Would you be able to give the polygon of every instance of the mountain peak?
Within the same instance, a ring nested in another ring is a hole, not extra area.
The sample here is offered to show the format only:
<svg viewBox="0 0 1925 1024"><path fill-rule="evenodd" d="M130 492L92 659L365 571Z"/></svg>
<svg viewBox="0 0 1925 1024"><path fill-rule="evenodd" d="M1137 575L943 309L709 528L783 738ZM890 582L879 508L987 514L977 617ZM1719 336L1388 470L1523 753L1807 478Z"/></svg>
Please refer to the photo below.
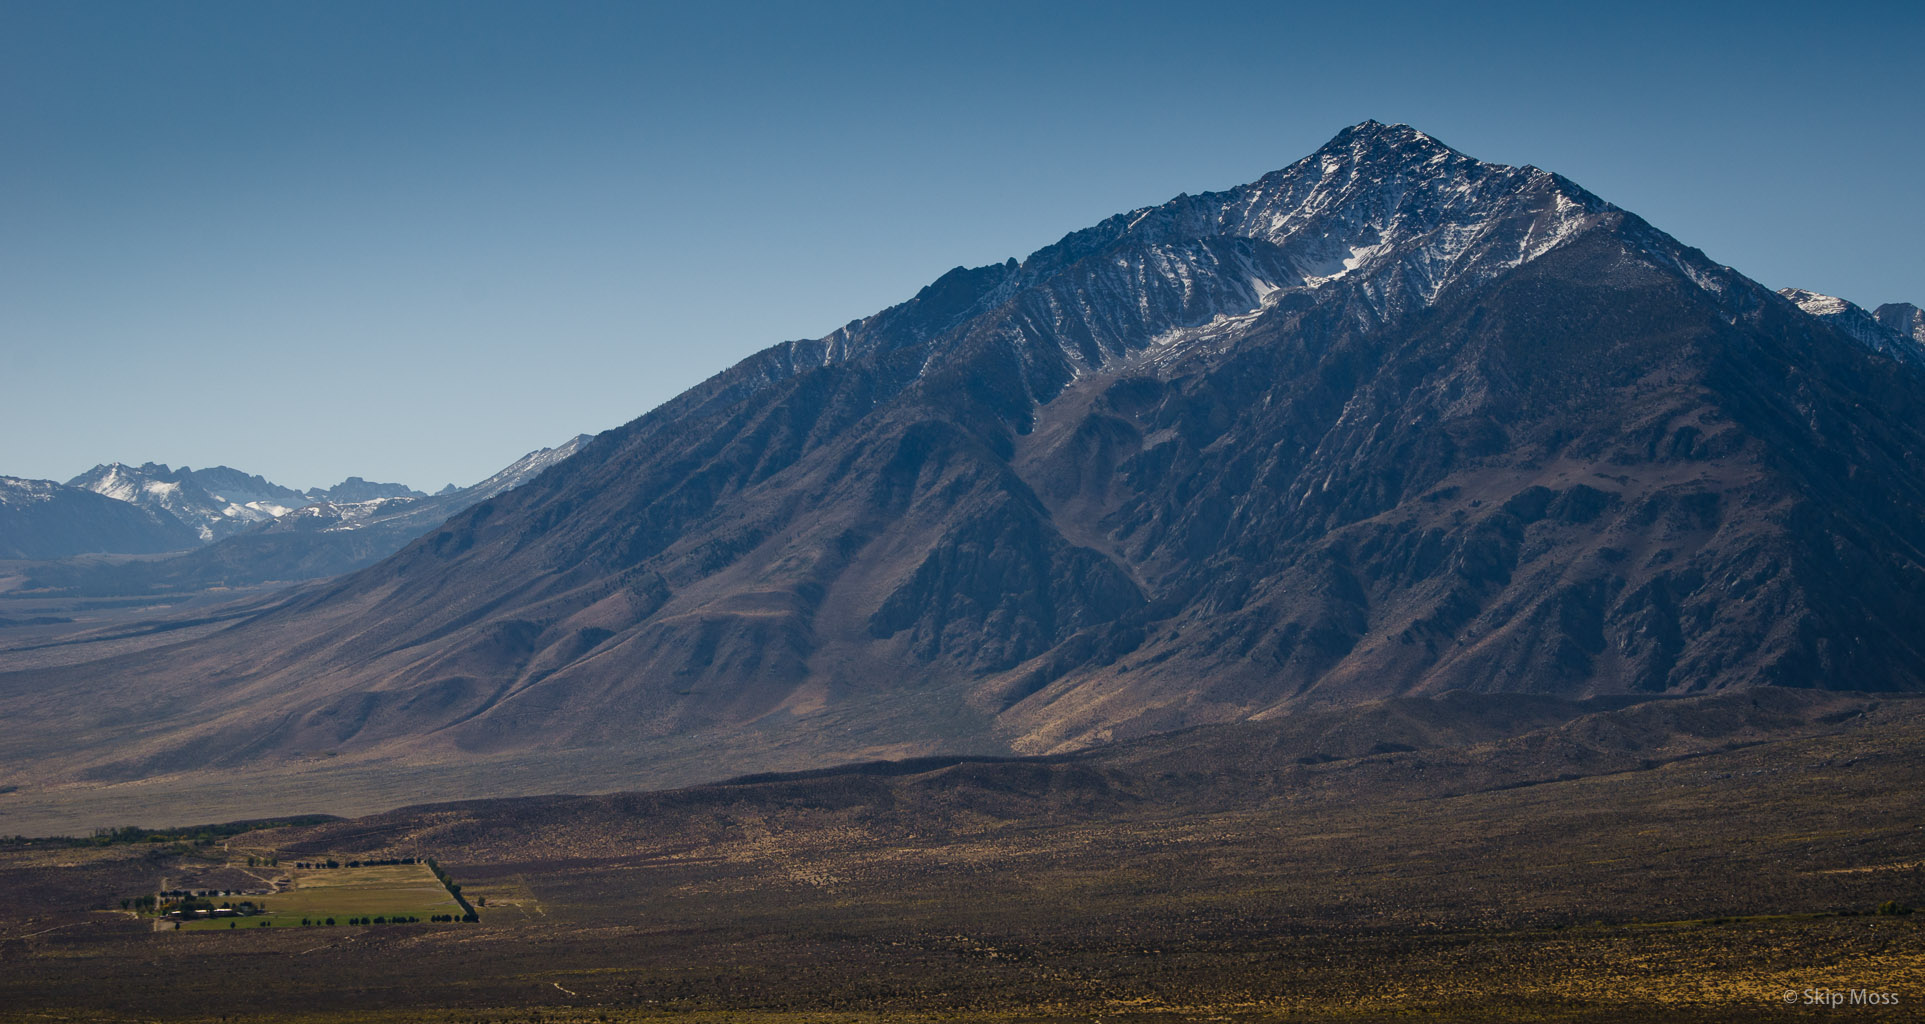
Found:
<svg viewBox="0 0 1925 1024"><path fill-rule="evenodd" d="M1359 139L1382 140L1397 143L1410 143L1424 145L1442 145L1436 139L1406 123L1385 123L1370 118L1339 131L1326 146L1351 143Z"/></svg>
<svg viewBox="0 0 1925 1024"><path fill-rule="evenodd" d="M1879 307L1882 315L1876 315L1847 300L1802 288L1782 288L1778 293L1806 313L1831 325L1871 349L1907 361L1917 362L1925 358L1919 347L1925 340L1915 324L1909 323L1894 303Z"/></svg>
<svg viewBox="0 0 1925 1024"><path fill-rule="evenodd" d="M1334 157L1348 156L1360 160L1375 160L1416 157L1427 160L1444 155L1453 155L1465 160L1476 162L1439 140L1405 123L1387 124L1371 119L1341 130L1303 162L1310 163L1324 163Z"/></svg>

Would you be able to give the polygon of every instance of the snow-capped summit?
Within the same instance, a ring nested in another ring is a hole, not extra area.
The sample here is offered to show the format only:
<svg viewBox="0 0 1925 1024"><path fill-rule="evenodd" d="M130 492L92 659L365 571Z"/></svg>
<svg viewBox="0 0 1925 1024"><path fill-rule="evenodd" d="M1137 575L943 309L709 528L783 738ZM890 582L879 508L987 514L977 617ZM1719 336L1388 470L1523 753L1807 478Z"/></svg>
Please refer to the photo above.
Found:
<svg viewBox="0 0 1925 1024"><path fill-rule="evenodd" d="M1902 309L1910 304L1889 304L1880 307L1880 312L1891 311L1886 318L1881 318L1846 300L1804 289L1783 288L1778 293L1807 313L1823 320L1873 350L1910 362L1925 362L1925 326L1912 321L1913 330L1907 330L1897 325L1905 322ZM1916 307L1908 307L1916 313Z"/></svg>
<svg viewBox="0 0 1925 1024"><path fill-rule="evenodd" d="M1682 272L1699 288L1722 295L1737 279L1734 273L1555 173L1477 160L1408 125L1367 121L1344 130L1311 155L1244 185L1132 210L1071 234L1020 262L953 272L910 302L848 325L823 339L789 343L786 366L825 365L929 337L1001 308L1005 312L980 325L1014 349L1059 349L1067 371L1056 384L1110 365L1140 350L1231 330L1279 304L1310 300L1337 281L1358 283L1346 315L1381 327L1535 260L1600 225L1615 231L1642 252Z"/></svg>
<svg viewBox="0 0 1925 1024"><path fill-rule="evenodd" d="M1397 265L1406 272L1405 295L1385 294L1386 302L1432 302L1445 287L1466 276L1486 277L1541 255L1605 212L1609 205L1566 180L1532 167L1510 167L1476 160L1407 125L1367 121L1343 131L1315 153L1249 184L1221 193L1209 193L1128 214L1121 234L1165 245L1212 237L1257 239L1281 250L1265 261L1270 272L1257 290L1316 288L1335 279Z"/></svg>
<svg viewBox="0 0 1925 1024"><path fill-rule="evenodd" d="M110 498L139 505L183 523L207 543L233 533L251 524L271 520L307 502L301 493L225 466L197 470L184 466L176 471L167 465L148 462L137 467L117 462L99 465L67 482L69 486L86 489Z"/></svg>

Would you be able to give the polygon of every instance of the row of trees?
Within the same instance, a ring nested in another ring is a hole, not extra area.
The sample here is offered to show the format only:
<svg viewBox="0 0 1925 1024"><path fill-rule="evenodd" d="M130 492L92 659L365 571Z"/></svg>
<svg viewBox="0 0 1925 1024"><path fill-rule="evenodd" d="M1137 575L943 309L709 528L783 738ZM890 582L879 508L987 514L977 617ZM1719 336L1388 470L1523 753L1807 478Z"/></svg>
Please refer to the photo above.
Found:
<svg viewBox="0 0 1925 1024"><path fill-rule="evenodd" d="M433 857L425 858L425 863L448 890L464 912L463 921L478 922L478 915L474 907L462 895L460 885L453 882L445 871Z"/></svg>
<svg viewBox="0 0 1925 1024"><path fill-rule="evenodd" d="M349 926L359 926L420 923L420 918L409 915L394 915L392 916L358 916L345 918L345 923ZM303 918L300 923L304 927L329 927L336 926L337 922L333 916L320 919ZM436 915L431 920L438 921L449 919L445 915Z"/></svg>
<svg viewBox="0 0 1925 1024"><path fill-rule="evenodd" d="M412 865L418 862L415 857L404 858L353 860L344 863L331 858L324 861L296 862L294 866L300 869L337 869L343 867L354 868L384 866Z"/></svg>

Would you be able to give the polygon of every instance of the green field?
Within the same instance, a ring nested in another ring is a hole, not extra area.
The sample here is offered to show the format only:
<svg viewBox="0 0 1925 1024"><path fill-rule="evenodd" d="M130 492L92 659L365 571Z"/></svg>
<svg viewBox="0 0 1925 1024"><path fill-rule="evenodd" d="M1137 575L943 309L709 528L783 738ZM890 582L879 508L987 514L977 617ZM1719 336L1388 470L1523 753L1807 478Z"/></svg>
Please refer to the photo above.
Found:
<svg viewBox="0 0 1925 1024"><path fill-rule="evenodd" d="M181 930L220 930L258 928L266 921L270 927L301 927L304 918L317 923L333 917L337 926L345 926L348 918L411 916L427 922L435 915L462 915L463 909L425 864L349 868L288 870L294 882L291 891L262 896L235 897L232 902L249 899L266 910L257 916L182 923Z"/></svg>

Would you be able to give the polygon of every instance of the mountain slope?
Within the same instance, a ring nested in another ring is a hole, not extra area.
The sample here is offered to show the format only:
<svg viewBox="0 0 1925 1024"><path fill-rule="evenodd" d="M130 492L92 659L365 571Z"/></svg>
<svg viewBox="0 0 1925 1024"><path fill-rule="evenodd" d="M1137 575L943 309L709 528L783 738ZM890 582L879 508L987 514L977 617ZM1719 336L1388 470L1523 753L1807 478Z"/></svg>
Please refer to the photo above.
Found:
<svg viewBox="0 0 1925 1024"><path fill-rule="evenodd" d="M1366 123L1257 183L1119 215L1017 262L949 273L911 300L817 340L776 345L614 432L525 486L480 503L374 568L303 594L226 632L142 660L0 679L0 757L49 756L92 778L297 764L318 750L347 765L422 764L479 792L493 770L540 754L580 779L615 765L655 782L927 751L1038 752L1329 703L1456 689L1583 695L1689 692L1759 684L1911 690L1925 683L1924 376L1554 174L1477 162L1410 128ZM16 723L40 719L93 739L78 755L39 746Z"/></svg>
<svg viewBox="0 0 1925 1024"><path fill-rule="evenodd" d="M152 510L51 481L0 477L0 559L52 559L99 551L139 554L176 550L196 543L195 533L170 516L156 515Z"/></svg>

